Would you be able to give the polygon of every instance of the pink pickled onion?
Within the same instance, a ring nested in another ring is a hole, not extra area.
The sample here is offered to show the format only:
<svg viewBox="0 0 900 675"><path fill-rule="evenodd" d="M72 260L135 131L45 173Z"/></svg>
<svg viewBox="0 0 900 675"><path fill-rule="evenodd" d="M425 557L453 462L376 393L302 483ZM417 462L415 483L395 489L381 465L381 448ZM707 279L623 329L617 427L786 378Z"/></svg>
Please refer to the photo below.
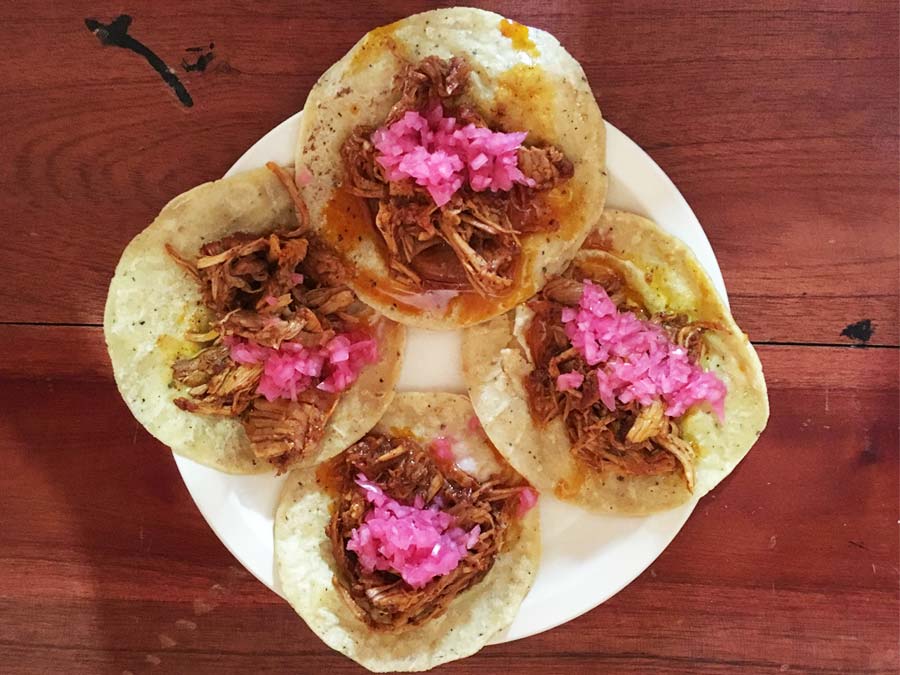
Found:
<svg viewBox="0 0 900 675"><path fill-rule="evenodd" d="M297 169L295 178L295 182L298 187L303 187L307 185L311 182L313 176L307 167L299 165Z"/></svg>
<svg viewBox="0 0 900 675"><path fill-rule="evenodd" d="M558 391L564 391L580 387L585 377L579 372L562 373L557 377L556 384Z"/></svg>
<svg viewBox="0 0 900 675"><path fill-rule="evenodd" d="M694 404L707 401L720 420L724 421L725 384L714 374L691 362L685 349L672 343L658 325L640 319L631 312L619 312L604 289L586 280L578 308L565 308L562 312L562 320L569 340L590 366L594 366L601 400L608 409L615 410L616 400L625 403L637 400L641 405L649 405L657 398L666 404L665 415L672 417L680 417ZM561 391L578 386L568 373L557 377L557 389Z"/></svg>
<svg viewBox="0 0 900 675"><path fill-rule="evenodd" d="M534 181L526 177L518 167L518 151L528 132L496 132L470 123L462 127L454 117L444 117L442 107L438 104L424 115L408 110L402 118L387 127L381 127L373 133L372 139L379 153L377 161L384 168L387 180L396 181L411 178L419 185L426 188L438 206L443 206L466 183L476 191L509 191L515 183L534 185Z"/></svg>
<svg viewBox="0 0 900 675"><path fill-rule="evenodd" d="M538 495L537 491L530 487L524 487L519 493L519 503L517 509L517 515L520 517L524 516L527 512L537 504L538 499Z"/></svg>
<svg viewBox="0 0 900 675"><path fill-rule="evenodd" d="M333 337L325 346L308 348L293 342L285 342L276 350L239 337L229 336L224 339L232 359L238 364L263 364L263 372L256 392L270 401L280 398L296 400L297 394L314 386L323 391L334 393L342 392L357 379L361 370L367 365L376 362L379 354L375 340L362 335L340 334Z"/></svg>
<svg viewBox="0 0 900 675"><path fill-rule="evenodd" d="M441 436L434 439L431 444L432 453L436 459L447 462L454 462L454 457L452 446L454 440L451 436Z"/></svg>
<svg viewBox="0 0 900 675"><path fill-rule="evenodd" d="M364 490L366 500L373 505L360 526L353 529L346 548L356 554L362 568L369 573L375 570L390 571L400 575L405 582L414 588L421 588L433 579L451 572L479 539L480 527L476 525L468 533L455 525L454 518L433 503L426 508L418 495L412 505L404 505L387 496L378 485L359 474L355 482Z"/></svg>

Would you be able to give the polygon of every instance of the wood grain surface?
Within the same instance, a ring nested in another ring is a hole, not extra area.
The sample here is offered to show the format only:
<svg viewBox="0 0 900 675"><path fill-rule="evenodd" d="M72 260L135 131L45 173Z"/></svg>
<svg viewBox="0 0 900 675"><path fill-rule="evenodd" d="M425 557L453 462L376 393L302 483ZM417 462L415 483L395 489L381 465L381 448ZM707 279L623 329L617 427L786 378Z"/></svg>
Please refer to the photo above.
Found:
<svg viewBox="0 0 900 675"><path fill-rule="evenodd" d="M438 672L647 673L813 672L894 673L898 672L898 356L898 12L894 2L599 3L508 2L484 6L553 32L583 65L606 117L648 151L677 184L704 225L722 267L736 318L757 344L769 384L772 412L769 427L743 464L701 504L674 542L641 578L599 608L553 631L481 652ZM0 671L6 673L102 673L361 672L353 663L325 648L284 603L244 571L209 530L182 484L169 454L133 420L114 388L100 328L107 284L122 248L177 193L221 175L254 140L300 108L314 80L367 30L423 8L425 3L293 2L3 2L0 17L6 29L0 50L0 224L2 228L0 310ZM100 42L86 27L85 18L107 23L125 11L134 18L129 32L171 66L194 101L187 108L141 56ZM869 321L869 340L854 339L852 324ZM211 52L206 69L186 69Z"/></svg>

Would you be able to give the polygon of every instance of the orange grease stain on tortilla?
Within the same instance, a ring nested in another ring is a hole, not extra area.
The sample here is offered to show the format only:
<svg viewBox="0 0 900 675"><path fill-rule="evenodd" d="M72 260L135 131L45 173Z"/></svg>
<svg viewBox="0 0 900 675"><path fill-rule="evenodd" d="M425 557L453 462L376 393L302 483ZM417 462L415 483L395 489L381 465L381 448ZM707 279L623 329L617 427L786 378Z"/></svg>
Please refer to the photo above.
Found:
<svg viewBox="0 0 900 675"><path fill-rule="evenodd" d="M390 427L389 434L391 437L402 438L414 441L415 442L419 442L418 438L409 427L402 426L404 427Z"/></svg>
<svg viewBox="0 0 900 675"><path fill-rule="evenodd" d="M158 337L156 341L156 347L164 356L165 360L173 362L179 359L195 356L202 349L202 345L182 339L176 338L167 334L163 334Z"/></svg>
<svg viewBox="0 0 900 675"><path fill-rule="evenodd" d="M570 500L577 496L581 489L585 481L588 469L586 467L582 467L581 471L573 473L568 479L561 479L555 483L553 490L554 495L561 500Z"/></svg>
<svg viewBox="0 0 900 675"><path fill-rule="evenodd" d="M322 463L316 469L315 473L317 485L319 484L325 492L333 497L339 495L344 485L345 478L338 469L340 455Z"/></svg>
<svg viewBox="0 0 900 675"><path fill-rule="evenodd" d="M528 27L513 21L504 18L500 20L499 27L500 31L503 35L511 40L513 48L519 51L524 51L534 58L538 58L540 54L535 43L530 39Z"/></svg>
<svg viewBox="0 0 900 675"><path fill-rule="evenodd" d="M557 229L546 232L539 232L522 236L522 252L520 263L522 269L530 272L531 278L525 280L523 291L515 304L525 300L537 291L533 274L543 270L536 270L536 260L544 247L557 240L570 241L574 247L578 243L575 239L578 235L581 228L581 210L583 206L583 186L570 181L554 188L548 192L540 193L534 198L550 212L550 217L558 223ZM517 282L521 278L518 271L516 277ZM545 261L546 264L555 261Z"/></svg>
<svg viewBox="0 0 900 675"><path fill-rule="evenodd" d="M578 216L584 205L583 186L573 181L568 181L547 192L540 195L549 209L552 217L560 224L558 230L551 235L570 241L581 227L581 220Z"/></svg>
<svg viewBox="0 0 900 675"><path fill-rule="evenodd" d="M542 67L523 64L517 64L499 75L495 82L494 100L491 105L493 116L505 130L529 130L528 143L554 143L557 139L556 129L558 114L566 112L557 110L557 99L556 88L562 84L550 77Z"/></svg>
<svg viewBox="0 0 900 675"><path fill-rule="evenodd" d="M386 52L392 53L397 57L402 59L406 55L393 35L400 22L378 27L368 32L354 54L349 67L349 75L357 74L372 65Z"/></svg>
<svg viewBox="0 0 900 675"><path fill-rule="evenodd" d="M325 241L340 252L348 255L361 249L367 241L372 242L383 256L386 251L382 238L376 233L372 216L364 200L356 195L339 188L334 191L324 210L325 226L320 229L320 234Z"/></svg>

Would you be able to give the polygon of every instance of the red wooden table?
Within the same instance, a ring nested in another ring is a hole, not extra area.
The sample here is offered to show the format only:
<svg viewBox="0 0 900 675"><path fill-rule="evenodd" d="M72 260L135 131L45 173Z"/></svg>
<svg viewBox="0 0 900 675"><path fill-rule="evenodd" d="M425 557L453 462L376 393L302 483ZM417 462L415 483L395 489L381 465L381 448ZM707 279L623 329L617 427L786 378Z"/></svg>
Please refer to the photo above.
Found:
<svg viewBox="0 0 900 675"><path fill-rule="evenodd" d="M769 427L745 462L697 510L675 542L637 581L598 609L552 632L498 647L441 670L451 672L898 672L898 16L895 2L712 3L585 2L509 2L500 11L555 33L584 66L606 117L647 150L680 187L706 229L724 272L736 318L757 345L769 383L772 411ZM220 175L259 136L300 108L315 78L368 29L421 9L424 3L292 2L92 2L1 3L0 182L0 379L0 671L7 673L85 673L358 672L356 665L325 648L284 603L245 572L208 529L183 487L169 453L137 425L116 393L103 344L101 322L107 284L122 248L175 194ZM128 32L171 66L194 104L188 108L143 58L125 49L102 45L84 24L87 17L108 25L123 11L134 17Z"/></svg>

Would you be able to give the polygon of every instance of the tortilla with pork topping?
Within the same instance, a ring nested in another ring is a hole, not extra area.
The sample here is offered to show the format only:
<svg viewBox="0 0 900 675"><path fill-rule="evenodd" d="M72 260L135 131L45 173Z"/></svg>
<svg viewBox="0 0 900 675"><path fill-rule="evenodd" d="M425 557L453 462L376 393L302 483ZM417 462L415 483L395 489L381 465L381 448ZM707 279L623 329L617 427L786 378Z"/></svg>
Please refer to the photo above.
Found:
<svg viewBox="0 0 900 675"><path fill-rule="evenodd" d="M370 32L320 78L307 99L295 158L313 218L325 238L341 252L352 270L349 282L363 300L396 321L428 328L451 328L478 323L510 309L540 288L547 276L562 272L602 210L606 192L604 122L581 67L550 35L478 9L456 8L422 13Z"/></svg>
<svg viewBox="0 0 900 675"><path fill-rule="evenodd" d="M292 171L274 165L200 186L172 200L155 221L126 247L111 283L103 323L118 388L133 414L151 433L177 453L228 473L255 473L314 464L336 454L367 432L390 403L405 339L404 329L363 305L344 282L344 267L338 257L311 233L305 205L298 196Z"/></svg>
<svg viewBox="0 0 900 675"><path fill-rule="evenodd" d="M607 210L566 273L549 281L538 295L508 314L466 331L463 340L463 367L472 402L489 436L509 462L538 488L591 509L639 515L665 509L703 496L735 468L765 427L768 416L766 386L757 355L688 248L647 219L629 213Z"/></svg>
<svg viewBox="0 0 900 675"><path fill-rule="evenodd" d="M275 564L284 594L306 623L329 645L372 671L418 671L471 655L511 623L534 578L540 546L535 492L491 449L466 397L452 394L399 393L375 429L338 456L314 469L296 470L289 475L275 518Z"/></svg>

